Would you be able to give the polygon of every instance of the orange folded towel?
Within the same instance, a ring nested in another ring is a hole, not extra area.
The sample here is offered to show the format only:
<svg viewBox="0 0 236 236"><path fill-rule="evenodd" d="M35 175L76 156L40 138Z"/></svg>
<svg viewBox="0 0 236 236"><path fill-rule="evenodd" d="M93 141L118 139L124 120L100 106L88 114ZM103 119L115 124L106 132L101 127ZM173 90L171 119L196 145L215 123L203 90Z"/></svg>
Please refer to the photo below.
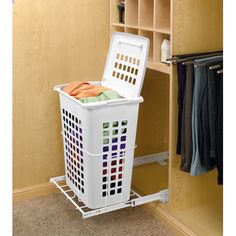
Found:
<svg viewBox="0 0 236 236"><path fill-rule="evenodd" d="M63 91L67 93L71 96L76 97L74 98L78 99L86 97L95 97L101 94L101 92L105 91L106 90L110 90L107 88L102 86L98 86L92 85L87 82L84 82L77 81L73 82L63 88Z"/></svg>
<svg viewBox="0 0 236 236"><path fill-rule="evenodd" d="M89 85L89 83L87 82L86 82L77 81L73 82L68 85L64 87L63 91L69 94L71 94L71 91L72 93L75 89L79 89L81 86L85 85Z"/></svg>
<svg viewBox="0 0 236 236"><path fill-rule="evenodd" d="M90 84L84 84L75 89L70 93L71 96L75 96L84 91L87 90L93 89L95 86Z"/></svg>

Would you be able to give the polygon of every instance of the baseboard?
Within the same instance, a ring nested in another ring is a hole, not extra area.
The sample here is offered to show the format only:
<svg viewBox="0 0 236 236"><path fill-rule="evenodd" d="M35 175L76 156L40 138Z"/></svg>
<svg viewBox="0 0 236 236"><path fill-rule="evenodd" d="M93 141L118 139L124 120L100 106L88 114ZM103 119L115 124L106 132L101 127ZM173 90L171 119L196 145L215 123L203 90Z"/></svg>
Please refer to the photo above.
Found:
<svg viewBox="0 0 236 236"><path fill-rule="evenodd" d="M51 193L59 192L57 188L54 187L56 186L50 183L43 183L45 184L40 184L32 186L21 188L13 190L13 202L15 202L32 198L34 198L47 195Z"/></svg>
<svg viewBox="0 0 236 236"><path fill-rule="evenodd" d="M158 204L154 203L144 204L143 206L145 209L160 221L168 228L172 230L176 235L183 236L197 236L197 235L182 223L177 219L173 216L172 216L170 212L166 210Z"/></svg>

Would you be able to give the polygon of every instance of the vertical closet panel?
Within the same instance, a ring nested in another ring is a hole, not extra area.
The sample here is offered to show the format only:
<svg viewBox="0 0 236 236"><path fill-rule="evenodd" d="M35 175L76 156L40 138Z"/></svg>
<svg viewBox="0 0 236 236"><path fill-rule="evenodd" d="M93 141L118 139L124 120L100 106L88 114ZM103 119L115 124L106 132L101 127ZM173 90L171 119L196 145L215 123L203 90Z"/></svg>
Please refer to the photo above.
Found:
<svg viewBox="0 0 236 236"><path fill-rule="evenodd" d="M176 1L172 1L172 23L173 46L172 44L173 55L182 54L204 52L222 50L222 37L223 33L222 26L223 19L222 18L222 0L210 0L206 1L202 0L197 1L191 0L181 0ZM170 151L171 155L170 162L170 173L169 184L170 192L169 205L174 209L181 209L202 203L212 203L215 201L220 209L222 206L222 186L217 186L217 170L213 171L198 177L193 177L186 173L180 171L180 156L176 156L177 125L178 115L177 110L178 106L177 101L177 76L176 67L174 67L170 86L171 101L170 106Z"/></svg>
<svg viewBox="0 0 236 236"><path fill-rule="evenodd" d="M145 80L141 94L144 98L144 103L140 105L140 109L138 122L137 137L136 141L138 146L135 153L135 156L143 156L168 151L169 137L169 75L152 70L147 69ZM161 166L160 164L156 163L146 165L137 167L134 168L132 179L132 183L135 189L144 194L151 194L168 188L168 165Z"/></svg>
<svg viewBox="0 0 236 236"><path fill-rule="evenodd" d="M223 42L223 0L209 0L205 1L201 0L193 1L195 0L172 0L172 32L173 40L172 38L173 46L172 51L173 55L178 54L182 54L204 52L222 50Z"/></svg>
<svg viewBox="0 0 236 236"><path fill-rule="evenodd" d="M158 72L153 70L147 69L144 83L141 95L144 97L144 103L140 104L140 110L138 122L137 137L136 141L138 146L136 152L135 156L139 156L168 151L169 135L169 76L166 74Z"/></svg>
<svg viewBox="0 0 236 236"><path fill-rule="evenodd" d="M62 0L58 1L50 0L15 0L13 9L14 33L14 63L13 96L14 108L13 113L14 117L13 124L14 131L13 136L13 145L14 189L48 182L50 177L64 174L64 167L62 143L58 95L53 90L53 86L75 80L101 80L105 61L109 43L109 1L77 0Z"/></svg>
<svg viewBox="0 0 236 236"><path fill-rule="evenodd" d="M161 204L161 207L171 212L171 215L177 220L178 224L182 224L194 235L223 235L223 187L217 184L217 169L197 177L191 176L187 173L180 171L180 156L176 155L177 132L178 110L177 98L178 94L177 73L176 66L172 66L172 70L170 84L170 139L169 148L170 152L169 169L169 200L168 204ZM172 55L205 52L222 50L223 46L223 0L171 0L171 17Z"/></svg>

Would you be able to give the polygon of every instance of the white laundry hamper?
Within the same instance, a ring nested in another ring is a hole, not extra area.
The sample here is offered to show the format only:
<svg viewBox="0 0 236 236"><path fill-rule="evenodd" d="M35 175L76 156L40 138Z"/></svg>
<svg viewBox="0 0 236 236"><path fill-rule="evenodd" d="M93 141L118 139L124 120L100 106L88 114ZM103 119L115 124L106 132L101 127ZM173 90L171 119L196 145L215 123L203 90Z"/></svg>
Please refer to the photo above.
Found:
<svg viewBox="0 0 236 236"><path fill-rule="evenodd" d="M65 85L59 85L54 88L60 95L60 102L62 126L62 130L64 145L64 152L66 183L87 207L93 209L112 205L124 202L130 199L131 182L136 134L139 105L143 100L140 94L145 74L149 45L149 40L143 37L124 33L113 33L107 59L102 81L100 82L91 82L92 84L105 86L118 92L124 98L113 100L89 103L83 103L64 92L63 89Z"/></svg>

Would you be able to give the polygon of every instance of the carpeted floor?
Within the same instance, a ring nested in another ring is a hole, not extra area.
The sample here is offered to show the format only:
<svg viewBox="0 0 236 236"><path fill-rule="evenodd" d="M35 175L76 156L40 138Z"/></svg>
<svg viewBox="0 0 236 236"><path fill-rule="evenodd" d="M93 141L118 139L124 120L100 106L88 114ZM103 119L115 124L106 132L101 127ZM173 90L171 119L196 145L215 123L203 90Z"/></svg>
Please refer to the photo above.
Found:
<svg viewBox="0 0 236 236"><path fill-rule="evenodd" d="M114 236L132 235L139 236L173 236L174 234L159 222L155 218L140 207L128 208L105 214L86 219L82 219L79 211L74 209L76 208L60 194L53 194L46 197L41 197L36 199L23 201L15 203L13 209L13 226L14 236L98 236Z"/></svg>

